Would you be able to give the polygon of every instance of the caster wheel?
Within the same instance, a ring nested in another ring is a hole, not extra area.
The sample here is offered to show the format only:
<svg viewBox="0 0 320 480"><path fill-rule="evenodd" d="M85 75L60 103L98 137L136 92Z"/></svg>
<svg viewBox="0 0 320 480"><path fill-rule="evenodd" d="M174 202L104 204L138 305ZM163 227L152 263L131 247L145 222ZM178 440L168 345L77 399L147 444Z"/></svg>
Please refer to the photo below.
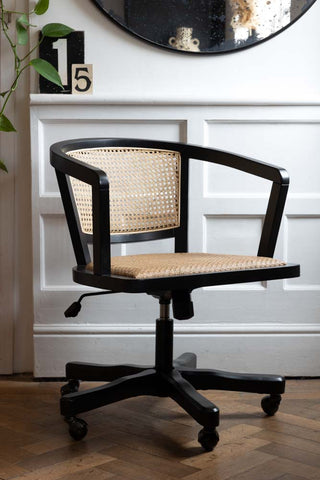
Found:
<svg viewBox="0 0 320 480"><path fill-rule="evenodd" d="M202 447L207 451L212 451L219 441L219 435L216 429L207 429L203 428L199 433L198 436L198 440Z"/></svg>
<svg viewBox="0 0 320 480"><path fill-rule="evenodd" d="M278 410L280 405L281 399L281 395L270 395L263 397L263 398L261 402L261 406L264 412L269 416L273 416Z"/></svg>
<svg viewBox="0 0 320 480"><path fill-rule="evenodd" d="M81 383L77 380L70 380L67 384L61 387L60 391L62 396L72 393L74 393L78 392L80 384Z"/></svg>
<svg viewBox="0 0 320 480"><path fill-rule="evenodd" d="M86 435L88 431L87 424L84 420L76 417L69 417L71 418L66 418L66 420L69 425L69 433L70 435L73 439L78 441L83 439Z"/></svg>

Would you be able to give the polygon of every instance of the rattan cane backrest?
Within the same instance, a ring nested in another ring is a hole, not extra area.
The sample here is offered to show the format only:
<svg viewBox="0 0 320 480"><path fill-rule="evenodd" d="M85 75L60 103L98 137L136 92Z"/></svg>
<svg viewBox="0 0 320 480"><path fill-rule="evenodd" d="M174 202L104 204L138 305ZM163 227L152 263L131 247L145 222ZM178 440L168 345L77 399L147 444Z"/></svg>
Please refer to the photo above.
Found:
<svg viewBox="0 0 320 480"><path fill-rule="evenodd" d="M158 150L129 147L105 147L101 148L92 148L69 151L68 155L98 168L106 172L109 181L110 203L110 234L128 234L150 232L175 228L180 226L180 168L181 158L179 152L166 150ZM92 234L92 195L91 186L71 177L71 184L80 221L82 231L87 234Z"/></svg>

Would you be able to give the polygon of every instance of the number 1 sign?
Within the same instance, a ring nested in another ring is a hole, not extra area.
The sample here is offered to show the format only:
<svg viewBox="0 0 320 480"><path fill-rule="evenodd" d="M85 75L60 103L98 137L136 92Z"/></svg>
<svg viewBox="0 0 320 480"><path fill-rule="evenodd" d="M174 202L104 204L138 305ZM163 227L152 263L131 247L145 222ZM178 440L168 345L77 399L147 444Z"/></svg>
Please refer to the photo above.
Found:
<svg viewBox="0 0 320 480"><path fill-rule="evenodd" d="M53 50L57 50L57 59L58 63L57 68L59 74L63 85L66 86L68 85L68 61L67 44L68 40L65 38L60 38L57 40L52 42L52 48Z"/></svg>
<svg viewBox="0 0 320 480"><path fill-rule="evenodd" d="M88 66L84 65L84 31L75 31L63 38L59 38L45 37L39 47L39 56L53 65L59 72L64 87L64 91L58 86L41 77L39 81L40 85L40 93L63 93L68 94L73 93L91 93L92 85L92 72L88 78L89 68L86 74L85 70ZM76 85L73 80L72 65L76 65L79 70L75 70L76 79L79 90L77 90ZM83 77L85 76L89 79L85 85Z"/></svg>

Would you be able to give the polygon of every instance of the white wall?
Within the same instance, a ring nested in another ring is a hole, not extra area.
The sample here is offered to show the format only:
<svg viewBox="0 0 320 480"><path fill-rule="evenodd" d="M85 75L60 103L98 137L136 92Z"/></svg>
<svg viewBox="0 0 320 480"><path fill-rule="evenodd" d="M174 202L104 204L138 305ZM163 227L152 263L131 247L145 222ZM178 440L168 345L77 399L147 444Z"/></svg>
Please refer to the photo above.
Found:
<svg viewBox="0 0 320 480"><path fill-rule="evenodd" d="M127 101L136 103L165 101L182 105L195 104L243 104L252 105L307 104L316 107L320 102L320 64L318 57L320 42L318 31L320 16L320 1L316 3L297 23L275 38L256 47L232 54L213 56L191 56L173 53L153 47L128 35L111 22L88 0L53 0L47 14L35 21L44 23L60 21L86 33L86 62L94 65L94 96L91 101L100 101L102 95L107 102ZM14 269L15 289L14 299L7 298L12 303L11 314L15 327L14 371L32 370L32 343L31 326L32 322L31 263L30 181L28 143L25 137L19 137L18 153L15 160L18 168L14 170L15 222L9 227L14 229L15 244L8 251L9 239L2 240L1 248L9 252L5 267ZM16 106L16 113L25 134L27 93L24 89ZM3 215L0 220L2 229L7 227ZM33 78L31 90L36 93L36 83ZM13 181L8 177L7 182Z"/></svg>
<svg viewBox="0 0 320 480"><path fill-rule="evenodd" d="M74 28L86 31L86 63L94 63L95 79L95 93L106 95L111 98L146 99L156 101L161 99L178 101L182 99L194 102L201 100L206 103L211 101L248 103L257 102L316 102L320 100L320 63L317 59L320 43L318 32L320 13L320 5L317 1L306 14L291 27L273 39L253 48L231 54L200 56L190 56L171 52L156 48L129 35L110 21L88 0L55 0L47 14L41 18L41 22L60 21L66 23Z"/></svg>
<svg viewBox="0 0 320 480"><path fill-rule="evenodd" d="M152 299L121 296L88 304L73 324L62 318L62 310L75 294L70 278L71 254L66 243L66 233L57 191L48 161L48 147L53 141L67 137L115 135L184 140L236 151L287 167L292 174L292 186L277 251L278 256L303 263L304 275L298 280L258 285L195 292L196 316L188 325L176 323L177 349L192 348L200 352L203 366L217 365L221 368L235 368L233 355L237 354L237 367L244 370L276 371L280 365L286 374L315 375L320 367L318 357L319 333L318 322L320 282L314 265L319 227L320 172L315 159L319 149L317 143L320 116L318 79L319 65L314 61L319 41L316 32L320 13L318 3L296 24L272 40L248 50L227 55L195 57L161 50L131 37L105 18L90 1L68 2L68 13L73 8L71 27L86 30L86 62L93 63L95 80L94 95L85 97L34 95L32 99L32 134L34 158L34 279L36 306L35 336L36 376L62 375L64 362L71 358L112 362L117 360L120 350L123 360L150 362L154 345L149 340L157 313ZM242 245L246 249L257 240L262 218L265 192L260 183L248 196L242 180L234 197L230 192L240 177L231 175L226 187L219 186L217 196L202 181L206 176L211 183L215 183L220 171L211 170L193 170L193 181L197 180L199 187L192 192L198 212L192 209L190 214L200 235L191 237L191 249L205 248L240 247L239 228L243 225L250 237L250 242ZM65 2L59 1L42 21L66 21L66 14L58 6L65 7ZM56 232L58 240L55 244L59 260L52 253L52 232ZM222 224L226 227L223 236L215 236L215 226ZM305 242L300 234L306 228L310 233Z"/></svg>

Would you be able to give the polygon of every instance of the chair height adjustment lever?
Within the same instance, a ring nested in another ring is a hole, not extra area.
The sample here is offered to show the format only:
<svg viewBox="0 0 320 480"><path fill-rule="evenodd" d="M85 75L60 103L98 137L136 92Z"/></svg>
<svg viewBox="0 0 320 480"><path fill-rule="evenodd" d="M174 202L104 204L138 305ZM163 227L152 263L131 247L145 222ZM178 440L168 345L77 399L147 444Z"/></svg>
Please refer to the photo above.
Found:
<svg viewBox="0 0 320 480"><path fill-rule="evenodd" d="M65 310L64 315L66 318L72 317L76 317L79 313L82 307L81 302L84 298L90 296L103 295L116 293L118 292L110 291L104 291L102 292L98 292L88 293L81 295L77 301L72 303L69 307Z"/></svg>

